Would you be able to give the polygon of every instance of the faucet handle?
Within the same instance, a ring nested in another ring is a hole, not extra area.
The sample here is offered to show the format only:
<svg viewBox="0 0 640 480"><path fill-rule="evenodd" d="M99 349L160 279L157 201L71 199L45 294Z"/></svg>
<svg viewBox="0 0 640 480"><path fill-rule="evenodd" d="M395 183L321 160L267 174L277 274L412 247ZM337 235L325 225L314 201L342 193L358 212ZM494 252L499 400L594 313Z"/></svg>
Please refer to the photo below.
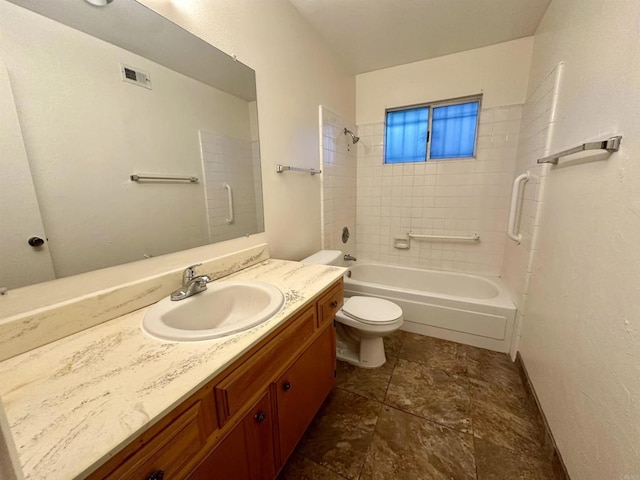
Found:
<svg viewBox="0 0 640 480"><path fill-rule="evenodd" d="M186 267L183 273L183 285L190 281L195 277L195 273L196 267L200 266L203 264L201 263L197 263Z"/></svg>

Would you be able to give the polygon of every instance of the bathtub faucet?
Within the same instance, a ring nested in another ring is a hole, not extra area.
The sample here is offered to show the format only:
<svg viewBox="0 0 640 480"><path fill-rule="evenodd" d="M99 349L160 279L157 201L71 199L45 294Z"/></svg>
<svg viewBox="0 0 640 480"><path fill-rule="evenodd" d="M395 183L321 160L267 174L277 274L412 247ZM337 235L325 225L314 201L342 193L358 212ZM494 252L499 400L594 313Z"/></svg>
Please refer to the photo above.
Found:
<svg viewBox="0 0 640 480"><path fill-rule="evenodd" d="M357 258L353 256L352 255L347 253L347 254L344 255L344 261L357 261Z"/></svg>

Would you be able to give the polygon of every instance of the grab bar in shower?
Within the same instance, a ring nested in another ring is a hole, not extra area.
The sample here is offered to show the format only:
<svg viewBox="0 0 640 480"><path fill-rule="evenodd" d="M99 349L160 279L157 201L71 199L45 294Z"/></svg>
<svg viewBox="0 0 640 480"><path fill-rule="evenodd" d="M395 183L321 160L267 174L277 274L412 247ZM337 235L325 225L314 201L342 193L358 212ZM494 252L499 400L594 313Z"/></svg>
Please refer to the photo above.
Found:
<svg viewBox="0 0 640 480"><path fill-rule="evenodd" d="M299 172L310 173L310 175L320 174L323 172L320 170L316 170L312 168L304 168L288 166L277 164L276 167L276 173L282 173L285 171L294 171Z"/></svg>
<svg viewBox="0 0 640 480"><path fill-rule="evenodd" d="M130 180L135 182L146 181L144 180L161 181L169 182L172 181L181 182L198 183L198 177L193 176L175 175L145 174L134 174L136 173L130 175Z"/></svg>
<svg viewBox="0 0 640 480"><path fill-rule="evenodd" d="M587 142L573 148L562 151L552 155L541 158L537 160L537 164L549 163L557 165L559 158L576 153L588 150L605 150L611 153L619 150L622 136L615 136L606 140L594 142Z"/></svg>
<svg viewBox="0 0 640 480"><path fill-rule="evenodd" d="M513 183L510 207L507 233L509 238L519 244L520 244L522 238L521 234L515 232L518 201L520 193L520 186L530 179L531 174L529 171L516 177Z"/></svg>
<svg viewBox="0 0 640 480"><path fill-rule="evenodd" d="M223 187L227 190L228 210L229 215L225 220L226 224L232 224L234 221L234 211L233 200L232 189L231 187L227 182L223 183Z"/></svg>
<svg viewBox="0 0 640 480"><path fill-rule="evenodd" d="M427 235L415 234L409 231L406 235L410 238L422 239L441 240L469 241L479 241L481 237L477 233L470 236L459 236L437 235Z"/></svg>

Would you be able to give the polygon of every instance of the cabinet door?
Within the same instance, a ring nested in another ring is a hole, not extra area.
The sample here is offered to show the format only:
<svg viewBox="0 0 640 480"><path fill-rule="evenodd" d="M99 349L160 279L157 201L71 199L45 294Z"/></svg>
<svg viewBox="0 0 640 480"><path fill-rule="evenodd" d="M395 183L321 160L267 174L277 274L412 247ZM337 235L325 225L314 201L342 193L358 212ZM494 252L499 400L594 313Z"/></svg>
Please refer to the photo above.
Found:
<svg viewBox="0 0 640 480"><path fill-rule="evenodd" d="M274 435L274 419L271 406L271 397L268 390L257 403L255 407L250 410L243 419L243 423L251 480L273 480L276 472L275 466Z"/></svg>
<svg viewBox="0 0 640 480"><path fill-rule="evenodd" d="M249 464L245 444L244 431L241 424L234 428L232 432L218 445L201 465L189 476L189 480L250 480Z"/></svg>
<svg viewBox="0 0 640 480"><path fill-rule="evenodd" d="M258 401L245 415L239 423L233 430L213 451L194 473L190 475L189 480L273 480L275 474L274 429L274 422L269 391L266 391Z"/></svg>
<svg viewBox="0 0 640 480"><path fill-rule="evenodd" d="M276 384L277 392L277 403L279 426L280 460L281 464L285 463L335 383L335 329L329 325L311 345L279 379Z"/></svg>

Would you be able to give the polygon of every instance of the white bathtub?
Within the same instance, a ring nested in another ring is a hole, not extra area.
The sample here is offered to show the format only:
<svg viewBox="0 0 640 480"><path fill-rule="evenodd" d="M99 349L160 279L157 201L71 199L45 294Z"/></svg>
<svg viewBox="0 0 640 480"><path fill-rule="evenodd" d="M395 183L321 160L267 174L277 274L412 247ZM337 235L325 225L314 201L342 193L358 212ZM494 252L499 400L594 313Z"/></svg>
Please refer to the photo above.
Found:
<svg viewBox="0 0 640 480"><path fill-rule="evenodd" d="M375 264L360 263L350 266L350 276L345 278L345 296L364 295L387 299L396 303L403 309L405 323L401 329L409 331L503 352L509 352L516 311L516 308L498 278L481 277L476 275Z"/></svg>

